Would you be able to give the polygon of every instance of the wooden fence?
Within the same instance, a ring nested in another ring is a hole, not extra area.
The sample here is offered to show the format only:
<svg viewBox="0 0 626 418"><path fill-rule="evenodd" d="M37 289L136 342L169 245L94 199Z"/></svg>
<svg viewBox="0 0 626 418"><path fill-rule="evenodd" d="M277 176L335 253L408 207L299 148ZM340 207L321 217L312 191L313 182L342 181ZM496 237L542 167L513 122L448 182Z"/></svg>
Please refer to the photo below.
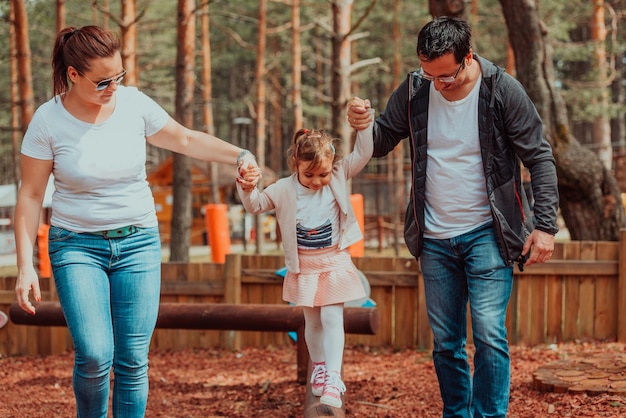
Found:
<svg viewBox="0 0 626 418"><path fill-rule="evenodd" d="M531 266L523 272L516 271L514 285L507 318L510 344L530 344L551 343L581 339L601 339L626 341L626 263L620 262L626 259L626 231L622 231L620 242L574 242L557 243L553 259L545 264ZM275 272L283 266L283 257L279 255L228 255L225 264L201 263L180 264L163 263L161 301L185 303L249 303L282 304L282 277ZM419 263L412 258L398 257L365 257L354 259L355 264L368 278L371 288L371 296L380 312L380 331L375 335L346 335L346 344L353 345L432 348L432 336L428 325ZM151 346L166 349L227 346L233 348L292 344L291 336L282 332L157 329ZM72 348L68 331L62 327L21 326L10 323L0 330L0 355L40 355L60 353ZM15 277L0 278L0 310L6 312L14 300ZM50 280L42 279L43 300L57 300L54 285Z"/></svg>

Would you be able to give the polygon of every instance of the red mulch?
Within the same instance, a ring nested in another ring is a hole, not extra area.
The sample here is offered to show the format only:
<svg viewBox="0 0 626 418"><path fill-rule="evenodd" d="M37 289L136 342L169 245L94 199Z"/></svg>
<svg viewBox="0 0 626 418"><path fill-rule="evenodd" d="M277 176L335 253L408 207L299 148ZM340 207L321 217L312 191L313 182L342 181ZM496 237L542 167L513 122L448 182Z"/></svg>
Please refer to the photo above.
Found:
<svg viewBox="0 0 626 418"><path fill-rule="evenodd" d="M305 387L296 383L296 359L294 347L251 348L236 352L208 349L173 352L155 351L151 353L150 388L147 417L187 418L192 417L298 417L302 415ZM348 391L345 397L347 417L441 417L441 406L433 364L429 352L358 347L347 347L344 358L344 376ZM624 353L625 344L601 342L585 342L533 347L511 346L512 366L512 381L509 417L613 417L626 416L626 397L607 394L592 396L584 394L540 392L532 388L532 373L538 368L552 361L588 353ZM0 418L50 418L75 416L75 406L71 384L73 353L57 356L0 358Z"/></svg>

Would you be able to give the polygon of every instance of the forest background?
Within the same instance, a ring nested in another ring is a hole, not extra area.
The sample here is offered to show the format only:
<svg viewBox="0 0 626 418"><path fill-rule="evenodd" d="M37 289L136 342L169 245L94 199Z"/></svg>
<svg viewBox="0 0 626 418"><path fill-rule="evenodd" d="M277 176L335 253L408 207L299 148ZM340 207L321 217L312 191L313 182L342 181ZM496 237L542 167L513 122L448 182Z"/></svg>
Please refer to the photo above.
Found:
<svg viewBox="0 0 626 418"><path fill-rule="evenodd" d="M466 18L473 27L473 51L502 66L521 81L538 109L557 161L561 214L573 240L617 240L619 231L626 224L621 197L620 164L626 145L624 54L625 49L624 16L626 1L572 0L473 0L469 2L454 0L339 0L317 1L287 0L177 0L104 0L87 2L79 0L1 0L0 9L0 115L0 184L19 184L19 143L35 108L52 97L50 56L55 35L60 27L97 24L120 32L123 40L123 61L128 73L124 83L137 86L184 124L206 131L255 152L260 163L280 177L288 173L285 156L294 131L300 127L324 128L342 139L344 151L350 151L353 133L345 121L345 104L354 95L370 99L377 112L383 112L387 98L408 72L420 68L415 49L418 30L435 15L456 15ZM365 214L386 216L391 224L400 227L408 193L410 170L408 146L406 142L387 158L372 160L351 187L365 196ZM170 245L172 261L188 261L191 216L191 160L174 154L174 212ZM219 167L210 167L212 186L207 202L237 203L234 196L219 188ZM168 153L148 147L148 170L169 157Z"/></svg>

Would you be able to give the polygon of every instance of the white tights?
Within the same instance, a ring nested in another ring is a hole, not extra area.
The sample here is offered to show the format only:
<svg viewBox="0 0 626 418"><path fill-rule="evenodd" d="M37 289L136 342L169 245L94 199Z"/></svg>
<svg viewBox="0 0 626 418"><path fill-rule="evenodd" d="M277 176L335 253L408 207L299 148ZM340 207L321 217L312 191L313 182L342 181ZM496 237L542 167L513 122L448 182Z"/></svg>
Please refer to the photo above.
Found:
<svg viewBox="0 0 626 418"><path fill-rule="evenodd" d="M341 373L345 340L344 329L343 304L335 304L321 307L304 307L303 311L305 319L305 338L312 362L316 363L325 361L327 370Z"/></svg>

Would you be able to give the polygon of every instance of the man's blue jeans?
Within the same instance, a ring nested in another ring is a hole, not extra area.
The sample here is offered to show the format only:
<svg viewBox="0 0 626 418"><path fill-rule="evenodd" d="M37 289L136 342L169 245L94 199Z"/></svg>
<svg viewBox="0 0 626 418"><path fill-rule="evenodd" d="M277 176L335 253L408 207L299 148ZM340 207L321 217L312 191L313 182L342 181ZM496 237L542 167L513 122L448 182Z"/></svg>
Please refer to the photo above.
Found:
<svg viewBox="0 0 626 418"><path fill-rule="evenodd" d="M158 228L140 228L138 232L123 238L106 239L98 235L85 233L81 234L51 226L49 233L49 249L54 278L59 298L75 348L75 358L73 382L78 417L107 418L111 366L114 373L112 408L113 417L136 418L144 417L148 394L148 352L159 309L161 253Z"/></svg>
<svg viewBox="0 0 626 418"><path fill-rule="evenodd" d="M434 336L433 358L444 406L443 417L505 417L508 409L510 385L510 358L505 324L506 312L512 289L513 268L505 263L499 253L493 226L488 224L470 232L450 239L426 239L420 261L424 279L426 304L430 323ZM473 382L466 350L467 327L466 316L468 299L471 313L473 339L475 347Z"/></svg>

